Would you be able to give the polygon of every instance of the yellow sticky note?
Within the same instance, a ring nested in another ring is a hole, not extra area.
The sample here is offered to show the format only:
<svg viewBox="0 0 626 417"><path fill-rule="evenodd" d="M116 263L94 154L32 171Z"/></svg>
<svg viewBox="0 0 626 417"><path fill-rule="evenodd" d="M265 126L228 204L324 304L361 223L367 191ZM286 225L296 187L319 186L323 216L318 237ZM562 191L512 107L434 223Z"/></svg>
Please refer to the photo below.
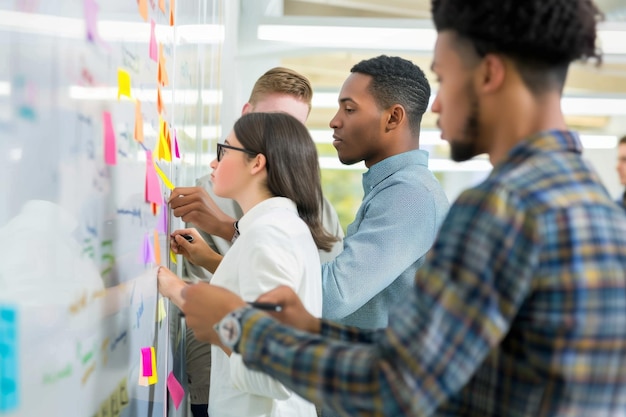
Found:
<svg viewBox="0 0 626 417"><path fill-rule="evenodd" d="M132 99L131 90L131 79L130 74L126 71L118 67L118 93L117 97L119 101L120 96L126 96Z"/></svg>
<svg viewBox="0 0 626 417"><path fill-rule="evenodd" d="M166 310L164 304L164 300L161 296L158 301L157 318L157 322L162 322L162 320L166 318L167 315Z"/></svg>
<svg viewBox="0 0 626 417"><path fill-rule="evenodd" d="M150 347L151 353L152 371L152 375L148 377L148 384L151 385L156 384L158 381L157 370L156 361L156 357L154 347Z"/></svg>
<svg viewBox="0 0 626 417"><path fill-rule="evenodd" d="M176 258L176 254L170 249L169 254L170 252L170 259L173 264L177 264Z"/></svg>
<svg viewBox="0 0 626 417"><path fill-rule="evenodd" d="M163 172L158 166L159 165L155 164L155 169L157 173L162 180L164 184L168 189L173 190L175 187Z"/></svg>

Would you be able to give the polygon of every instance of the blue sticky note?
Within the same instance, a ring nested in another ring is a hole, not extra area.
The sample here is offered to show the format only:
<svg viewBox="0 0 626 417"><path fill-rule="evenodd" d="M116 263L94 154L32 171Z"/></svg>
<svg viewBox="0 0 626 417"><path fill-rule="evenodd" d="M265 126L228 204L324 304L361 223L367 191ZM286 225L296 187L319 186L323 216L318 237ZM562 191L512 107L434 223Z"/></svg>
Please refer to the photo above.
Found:
<svg viewBox="0 0 626 417"><path fill-rule="evenodd" d="M15 308L8 306L0 305L0 413L13 410L17 408L19 403L18 354L18 314Z"/></svg>

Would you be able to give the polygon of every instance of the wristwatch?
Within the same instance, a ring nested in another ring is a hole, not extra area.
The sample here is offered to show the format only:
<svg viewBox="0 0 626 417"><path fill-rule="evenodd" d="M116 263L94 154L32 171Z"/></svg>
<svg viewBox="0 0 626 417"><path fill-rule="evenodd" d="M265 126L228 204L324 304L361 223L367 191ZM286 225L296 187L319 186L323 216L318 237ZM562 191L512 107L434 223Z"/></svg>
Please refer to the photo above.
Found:
<svg viewBox="0 0 626 417"><path fill-rule="evenodd" d="M250 306L245 306L229 313L217 323L214 325L214 329L217 333L223 345L234 351L234 348L240 340L242 331L240 320L244 313L250 309Z"/></svg>

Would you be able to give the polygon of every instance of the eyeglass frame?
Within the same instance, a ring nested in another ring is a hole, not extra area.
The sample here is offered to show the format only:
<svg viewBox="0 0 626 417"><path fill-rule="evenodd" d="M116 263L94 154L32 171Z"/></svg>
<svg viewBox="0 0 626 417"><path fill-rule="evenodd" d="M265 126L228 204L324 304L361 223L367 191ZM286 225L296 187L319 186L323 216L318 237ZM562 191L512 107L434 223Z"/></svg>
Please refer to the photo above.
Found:
<svg viewBox="0 0 626 417"><path fill-rule="evenodd" d="M217 161L220 162L223 157L224 153L224 149L230 149L246 153L249 155L254 156L258 155L258 153L247 149L233 146L223 143L217 143L217 154L216 152Z"/></svg>

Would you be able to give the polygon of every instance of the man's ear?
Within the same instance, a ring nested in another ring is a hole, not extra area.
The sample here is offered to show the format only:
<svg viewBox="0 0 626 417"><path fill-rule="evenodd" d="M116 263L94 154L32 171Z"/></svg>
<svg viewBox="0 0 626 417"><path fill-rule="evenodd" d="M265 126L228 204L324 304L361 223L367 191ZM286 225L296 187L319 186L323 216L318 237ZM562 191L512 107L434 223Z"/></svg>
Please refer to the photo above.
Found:
<svg viewBox="0 0 626 417"><path fill-rule="evenodd" d="M266 168L267 162L265 155L258 153L251 162L250 169L251 174L254 175L262 171Z"/></svg>
<svg viewBox="0 0 626 417"><path fill-rule="evenodd" d="M242 108L241 115L244 115L252 111L252 105L248 102L246 102L243 106Z"/></svg>
<svg viewBox="0 0 626 417"><path fill-rule="evenodd" d="M479 91L482 91L486 93L491 93L501 88L505 80L507 69L506 63L502 56L495 54L487 54L482 60L478 73L479 75L478 84Z"/></svg>
<svg viewBox="0 0 626 417"><path fill-rule="evenodd" d="M388 111L387 117L387 121L386 125L385 130L388 131L395 129L402 123L406 115L404 107L398 104L394 104Z"/></svg>

